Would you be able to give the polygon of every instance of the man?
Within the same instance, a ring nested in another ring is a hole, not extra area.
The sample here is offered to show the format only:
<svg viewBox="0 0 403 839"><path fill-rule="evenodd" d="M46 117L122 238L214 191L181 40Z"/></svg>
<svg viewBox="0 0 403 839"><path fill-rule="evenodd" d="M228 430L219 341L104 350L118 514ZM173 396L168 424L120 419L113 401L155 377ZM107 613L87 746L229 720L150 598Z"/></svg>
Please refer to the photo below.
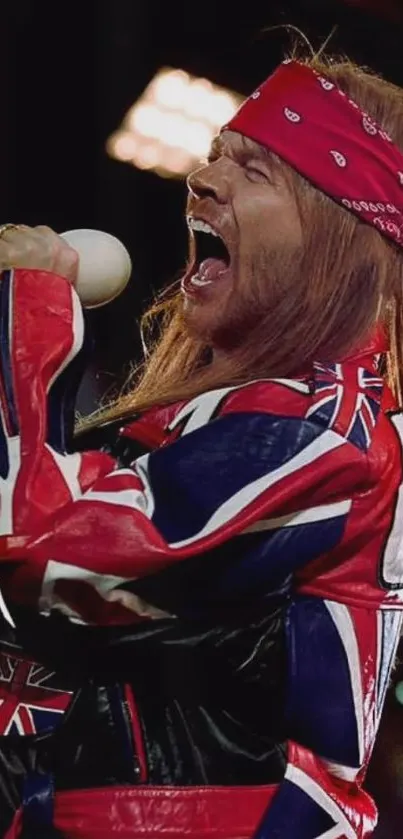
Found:
<svg viewBox="0 0 403 839"><path fill-rule="evenodd" d="M75 697L59 727L28 738L5 736L1 744L4 836L53 834L56 829L68 837L139 836L306 839L369 837L376 823L376 808L362 787L380 716L401 625L403 555L401 419L403 255L403 95L398 89L350 65L286 62L244 105L214 145L209 162L189 177L188 219L192 243L190 263L179 292L168 300L166 326L136 389L105 416L106 425L71 446L71 386L76 379L84 333L81 307L73 290L77 256L50 229L5 226L0 237L0 260L5 270L1 284L2 470L0 518L3 593L26 655L75 682Z"/></svg>

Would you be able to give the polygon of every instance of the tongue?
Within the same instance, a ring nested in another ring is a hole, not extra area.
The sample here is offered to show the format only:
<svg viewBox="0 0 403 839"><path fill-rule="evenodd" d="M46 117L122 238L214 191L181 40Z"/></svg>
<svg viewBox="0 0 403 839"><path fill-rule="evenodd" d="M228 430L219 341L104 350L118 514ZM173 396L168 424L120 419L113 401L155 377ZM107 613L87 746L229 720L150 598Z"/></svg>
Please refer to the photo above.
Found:
<svg viewBox="0 0 403 839"><path fill-rule="evenodd" d="M217 258L207 258L200 265L198 273L201 279L211 281L215 280L221 276L227 269L227 265L225 261Z"/></svg>

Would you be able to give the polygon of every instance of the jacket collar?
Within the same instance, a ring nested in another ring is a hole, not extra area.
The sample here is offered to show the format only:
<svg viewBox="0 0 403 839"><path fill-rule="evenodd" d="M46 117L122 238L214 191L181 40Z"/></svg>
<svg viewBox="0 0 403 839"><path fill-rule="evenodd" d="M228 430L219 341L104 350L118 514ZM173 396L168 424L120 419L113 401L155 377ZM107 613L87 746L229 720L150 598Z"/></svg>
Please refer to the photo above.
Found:
<svg viewBox="0 0 403 839"><path fill-rule="evenodd" d="M377 356L387 352L390 348L389 338L385 328L382 324L378 323L365 339L348 353L336 361L353 361L360 364L360 366L366 366L376 364L378 360Z"/></svg>

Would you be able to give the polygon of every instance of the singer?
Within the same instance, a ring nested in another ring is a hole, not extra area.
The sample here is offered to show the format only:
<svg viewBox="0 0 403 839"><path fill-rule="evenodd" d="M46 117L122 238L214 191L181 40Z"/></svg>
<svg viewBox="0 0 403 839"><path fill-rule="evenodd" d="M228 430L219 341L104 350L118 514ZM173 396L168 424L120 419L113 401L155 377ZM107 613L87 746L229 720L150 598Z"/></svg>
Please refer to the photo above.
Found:
<svg viewBox="0 0 403 839"><path fill-rule="evenodd" d="M2 836L139 839L275 839L362 838L371 836L377 821L376 807L363 787L400 632L403 600L402 419L403 334L403 91L347 62L286 60L240 109L214 143L209 160L189 177L188 219L191 257L184 278L148 313L162 318L162 331L133 390L74 439L72 405L84 361L84 315L74 287L78 255L50 229L7 225L0 235L0 371L0 586L16 629L4 625L0 755L0 820Z"/></svg>

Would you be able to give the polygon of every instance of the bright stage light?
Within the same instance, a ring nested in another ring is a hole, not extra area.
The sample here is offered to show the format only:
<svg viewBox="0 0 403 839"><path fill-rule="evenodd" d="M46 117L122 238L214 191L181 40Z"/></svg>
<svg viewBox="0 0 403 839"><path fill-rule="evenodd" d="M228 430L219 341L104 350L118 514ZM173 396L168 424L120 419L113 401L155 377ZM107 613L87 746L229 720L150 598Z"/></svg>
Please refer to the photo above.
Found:
<svg viewBox="0 0 403 839"><path fill-rule="evenodd" d="M111 135L107 143L107 150L110 156L125 161L131 161L135 154L138 146L135 136L131 133L126 131L120 131Z"/></svg>
<svg viewBox="0 0 403 839"><path fill-rule="evenodd" d="M120 128L107 141L107 152L112 157L143 169L152 169L162 176L183 177L208 153L213 138L237 110L243 98L237 93L218 87L206 79L193 77L182 70L163 69L153 79L140 98L128 111Z"/></svg>

